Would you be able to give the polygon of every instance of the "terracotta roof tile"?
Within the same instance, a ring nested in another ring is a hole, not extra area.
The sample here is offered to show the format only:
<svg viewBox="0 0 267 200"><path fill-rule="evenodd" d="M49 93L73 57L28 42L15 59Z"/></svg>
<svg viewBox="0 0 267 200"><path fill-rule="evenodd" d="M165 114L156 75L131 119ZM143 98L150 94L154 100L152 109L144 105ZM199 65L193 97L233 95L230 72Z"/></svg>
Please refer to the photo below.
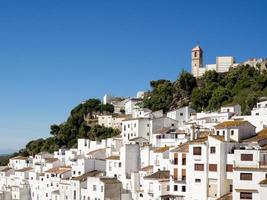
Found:
<svg viewBox="0 0 267 200"><path fill-rule="evenodd" d="M161 153L165 152L169 150L169 147L167 146L163 147L161 147L155 148L153 152L156 153Z"/></svg>
<svg viewBox="0 0 267 200"><path fill-rule="evenodd" d="M249 123L248 121L238 120L235 120L231 121L226 121L219 124L214 127L217 129L221 129L235 127L241 126L247 123Z"/></svg>
<svg viewBox="0 0 267 200"><path fill-rule="evenodd" d="M107 157L106 160L120 160L120 156L109 156L111 157Z"/></svg>
<svg viewBox="0 0 267 200"><path fill-rule="evenodd" d="M163 179L169 179L170 177L170 171L158 171L148 176L143 177L146 179L154 179L158 180Z"/></svg>
<svg viewBox="0 0 267 200"><path fill-rule="evenodd" d="M141 171L148 171L153 170L153 165L149 165L140 169L138 170Z"/></svg>
<svg viewBox="0 0 267 200"><path fill-rule="evenodd" d="M27 157L19 156L17 156L10 159L11 160L27 160Z"/></svg>
<svg viewBox="0 0 267 200"><path fill-rule="evenodd" d="M116 178L103 177L99 179L101 180L101 181L106 184L120 184L121 182Z"/></svg>
<svg viewBox="0 0 267 200"><path fill-rule="evenodd" d="M29 167L25 168L24 168L17 170L15 171L17 172L25 172L33 170L33 168Z"/></svg>
<svg viewBox="0 0 267 200"><path fill-rule="evenodd" d="M102 173L104 172L102 172L97 170L93 170L93 171L88 172L82 175L77 177L73 177L72 180L85 181L87 180L87 177L93 177L98 175Z"/></svg>
<svg viewBox="0 0 267 200"><path fill-rule="evenodd" d="M67 166L61 166L63 167L58 167L52 168L44 172L47 173L62 174L67 172L70 171L71 171L71 167Z"/></svg>
<svg viewBox="0 0 267 200"><path fill-rule="evenodd" d="M189 142L184 142L186 143L181 144L176 148L171 150L171 152L189 152Z"/></svg>

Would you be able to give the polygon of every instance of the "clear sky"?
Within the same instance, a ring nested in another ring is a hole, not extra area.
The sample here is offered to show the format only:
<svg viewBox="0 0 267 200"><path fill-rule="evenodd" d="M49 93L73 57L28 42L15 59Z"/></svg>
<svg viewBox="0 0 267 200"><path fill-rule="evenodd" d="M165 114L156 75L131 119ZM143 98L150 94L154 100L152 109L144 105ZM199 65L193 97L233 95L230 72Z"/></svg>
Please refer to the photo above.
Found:
<svg viewBox="0 0 267 200"><path fill-rule="evenodd" d="M199 41L204 51L204 63L215 63L215 56L226 55L234 55L239 62L252 57L267 57L267 0L226 0L222 1L206 0L139 0L109 0L85 1L51 0L0 0L0 145L0 149L20 149L28 140L49 136L49 128L51 124L62 122L66 119L71 109L81 101L93 97L101 98L105 93L126 96L134 96L137 91L149 89L149 81L162 78L174 80L182 69L190 70L190 50Z"/></svg>

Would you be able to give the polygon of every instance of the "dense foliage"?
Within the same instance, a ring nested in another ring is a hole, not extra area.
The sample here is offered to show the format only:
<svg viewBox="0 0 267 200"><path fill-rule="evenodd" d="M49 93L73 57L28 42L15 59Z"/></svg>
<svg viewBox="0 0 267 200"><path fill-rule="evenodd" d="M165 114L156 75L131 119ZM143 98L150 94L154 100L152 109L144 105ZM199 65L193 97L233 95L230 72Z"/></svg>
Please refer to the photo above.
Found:
<svg viewBox="0 0 267 200"><path fill-rule="evenodd" d="M202 111L209 110L214 111L219 109L223 105L230 103L239 103L241 106L243 114L249 114L252 108L256 103L259 97L267 96L267 72L260 73L259 69L248 66L240 66L235 68L231 68L228 73L218 73L215 71L208 71L200 78L196 79L189 73L184 71L183 70L176 81L172 82L168 80L151 81L151 86L152 90L148 93L144 99L143 106L152 109L153 111L162 109L166 112L170 109L181 107L186 105L190 105L198 111Z"/></svg>
<svg viewBox="0 0 267 200"><path fill-rule="evenodd" d="M58 125L57 124L51 125L50 129L50 133L52 136L46 139L41 138L36 140L30 141L26 146L19 154L26 156L36 154L43 151L46 151L51 153L57 150L61 147L69 148L76 147L78 138L87 138L93 140L99 140L107 138L112 137L119 134L119 130L112 129L97 125L95 117L96 114L105 113L114 113L114 108L112 105L108 104L105 105L101 103L101 101L97 99L90 99L85 102L81 103L72 110L66 122Z"/></svg>

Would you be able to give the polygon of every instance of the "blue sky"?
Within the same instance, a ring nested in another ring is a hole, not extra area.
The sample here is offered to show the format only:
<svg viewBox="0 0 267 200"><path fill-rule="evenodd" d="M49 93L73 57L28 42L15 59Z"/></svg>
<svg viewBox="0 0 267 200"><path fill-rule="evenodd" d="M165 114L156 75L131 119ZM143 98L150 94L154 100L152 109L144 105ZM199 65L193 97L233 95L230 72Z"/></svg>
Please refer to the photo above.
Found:
<svg viewBox="0 0 267 200"><path fill-rule="evenodd" d="M103 1L34 0L30 1L12 0L0 0L0 143L0 149L18 149L31 139L49 136L49 128L51 124L63 122L67 117L70 110L81 101L93 97L101 97L106 93L111 93L116 95L133 96L139 90L149 90L149 81L162 78L174 80L182 69L190 70L190 49L198 42L203 46L205 63L215 63L215 56L226 55L234 55L239 62L252 57L266 57L267 36L267 1L229 0L220 1L208 0L203 1L195 0L173 0L164 1L152 0L132 1L128 0L114 1L107 0Z"/></svg>

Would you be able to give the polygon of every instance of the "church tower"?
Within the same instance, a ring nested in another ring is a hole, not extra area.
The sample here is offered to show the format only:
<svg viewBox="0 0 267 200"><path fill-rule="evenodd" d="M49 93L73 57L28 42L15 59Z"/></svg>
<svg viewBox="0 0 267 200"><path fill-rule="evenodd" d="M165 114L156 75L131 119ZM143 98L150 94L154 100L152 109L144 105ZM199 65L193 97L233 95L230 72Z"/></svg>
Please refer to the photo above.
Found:
<svg viewBox="0 0 267 200"><path fill-rule="evenodd" d="M197 46L195 46L192 50L192 73L194 77L199 77L199 75L200 77L199 68L203 67L203 51L198 44Z"/></svg>

